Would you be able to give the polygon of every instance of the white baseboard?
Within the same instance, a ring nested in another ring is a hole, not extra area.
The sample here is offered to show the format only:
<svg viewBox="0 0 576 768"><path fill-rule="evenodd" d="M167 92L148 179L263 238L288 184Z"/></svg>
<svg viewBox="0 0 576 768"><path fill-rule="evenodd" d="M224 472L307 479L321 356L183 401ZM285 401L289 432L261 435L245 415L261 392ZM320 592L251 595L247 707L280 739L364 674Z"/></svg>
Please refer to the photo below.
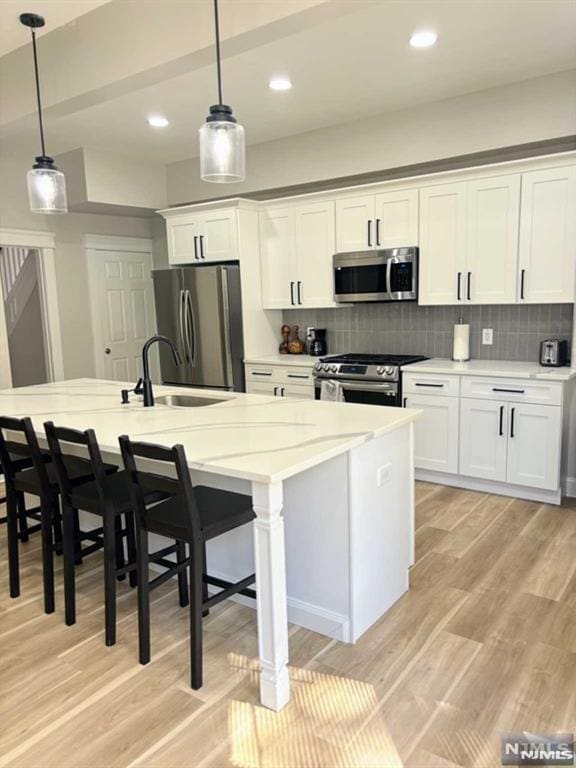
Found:
<svg viewBox="0 0 576 768"><path fill-rule="evenodd" d="M576 477L566 477L564 483L564 492L567 497L576 498Z"/></svg>
<svg viewBox="0 0 576 768"><path fill-rule="evenodd" d="M523 499L557 505L561 504L562 495L561 491L550 491L473 478L457 475L417 469L414 474L417 480L462 488L469 490L481 491Z"/></svg>

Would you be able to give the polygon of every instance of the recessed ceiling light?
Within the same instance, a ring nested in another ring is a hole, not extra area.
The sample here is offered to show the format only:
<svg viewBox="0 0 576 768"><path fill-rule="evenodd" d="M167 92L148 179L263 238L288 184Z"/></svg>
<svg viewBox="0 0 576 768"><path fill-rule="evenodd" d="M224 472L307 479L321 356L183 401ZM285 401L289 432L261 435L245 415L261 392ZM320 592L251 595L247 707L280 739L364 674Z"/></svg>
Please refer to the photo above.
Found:
<svg viewBox="0 0 576 768"><path fill-rule="evenodd" d="M269 88L276 91L283 91L291 89L292 84L289 78L285 77L274 77L269 82Z"/></svg>
<svg viewBox="0 0 576 768"><path fill-rule="evenodd" d="M159 128L168 127L169 123L168 119L163 116L157 115L152 116L148 117L148 121L149 125L153 127Z"/></svg>
<svg viewBox="0 0 576 768"><path fill-rule="evenodd" d="M413 34L410 39L410 46L417 48L425 48L433 46L436 42L438 37L434 31L426 30L424 31L420 31Z"/></svg>

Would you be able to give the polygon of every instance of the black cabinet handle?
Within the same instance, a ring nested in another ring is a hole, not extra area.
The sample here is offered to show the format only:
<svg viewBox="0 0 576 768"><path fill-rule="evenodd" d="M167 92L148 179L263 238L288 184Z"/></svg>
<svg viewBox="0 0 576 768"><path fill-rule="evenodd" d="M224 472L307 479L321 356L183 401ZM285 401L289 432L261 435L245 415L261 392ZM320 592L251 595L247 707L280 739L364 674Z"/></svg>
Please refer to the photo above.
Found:
<svg viewBox="0 0 576 768"><path fill-rule="evenodd" d="M444 384L427 383L423 383L415 382L414 386L421 387L440 388L444 388Z"/></svg>
<svg viewBox="0 0 576 768"><path fill-rule="evenodd" d="M280 391L281 393L281 397L284 397L285 388L283 386Z"/></svg>
<svg viewBox="0 0 576 768"><path fill-rule="evenodd" d="M291 305L293 306L295 305L294 296L294 282L291 282L290 285L290 289Z"/></svg>
<svg viewBox="0 0 576 768"><path fill-rule="evenodd" d="M404 397L403 400L403 407L406 408L407 406L407 397Z"/></svg>
<svg viewBox="0 0 576 768"><path fill-rule="evenodd" d="M251 375L256 376L263 376L268 377L272 376L272 373L270 372L252 372Z"/></svg>
<svg viewBox="0 0 576 768"><path fill-rule="evenodd" d="M525 390L514 389L500 388L492 388L492 391L495 392L511 393L518 394L524 394Z"/></svg>
<svg viewBox="0 0 576 768"><path fill-rule="evenodd" d="M289 378L300 379L309 379L310 377L309 375L301 374L302 375L296 374L287 374L288 379Z"/></svg>
<svg viewBox="0 0 576 768"><path fill-rule="evenodd" d="M368 240L368 248L372 246L371 238L372 240L372 224L371 220L368 220L367 226L368 236L367 234Z"/></svg>
<svg viewBox="0 0 576 768"><path fill-rule="evenodd" d="M525 280L525 269L521 269L521 277L520 294L520 298L523 299L525 298L524 294Z"/></svg>
<svg viewBox="0 0 576 768"><path fill-rule="evenodd" d="M499 436L503 436L503 423L504 409L504 405L502 405L501 407L500 405L499 426Z"/></svg>
<svg viewBox="0 0 576 768"><path fill-rule="evenodd" d="M276 398L277 394L278 386L275 386L274 389L274 395Z"/></svg>
<svg viewBox="0 0 576 768"><path fill-rule="evenodd" d="M297 301L300 306L302 303L301 292L302 286L302 282L298 280L297 285Z"/></svg>
<svg viewBox="0 0 576 768"><path fill-rule="evenodd" d="M467 272L467 300L471 300L471 272Z"/></svg>
<svg viewBox="0 0 576 768"><path fill-rule="evenodd" d="M198 255L198 236L194 236L194 249L195 257L193 257L197 260L199 258Z"/></svg>
<svg viewBox="0 0 576 768"><path fill-rule="evenodd" d="M462 272L458 272L457 275L457 300L460 301L461 299L461 284Z"/></svg>
<svg viewBox="0 0 576 768"><path fill-rule="evenodd" d="M380 247L380 220L378 217L376 220L376 245Z"/></svg>
<svg viewBox="0 0 576 768"><path fill-rule="evenodd" d="M513 438L515 437L514 430L515 409L514 406L511 410L511 420L510 437Z"/></svg>
<svg viewBox="0 0 576 768"><path fill-rule="evenodd" d="M200 249L200 257L201 259L205 259L204 248L203 239L204 241L204 237L202 234L200 237L199 235Z"/></svg>

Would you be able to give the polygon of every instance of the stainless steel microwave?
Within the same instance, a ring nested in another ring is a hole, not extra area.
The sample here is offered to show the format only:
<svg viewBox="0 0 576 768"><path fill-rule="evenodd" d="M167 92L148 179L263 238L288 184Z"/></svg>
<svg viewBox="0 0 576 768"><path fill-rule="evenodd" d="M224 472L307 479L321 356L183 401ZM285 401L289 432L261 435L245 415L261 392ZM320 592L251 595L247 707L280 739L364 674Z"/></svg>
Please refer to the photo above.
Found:
<svg viewBox="0 0 576 768"><path fill-rule="evenodd" d="M414 247L399 248L334 254L334 271L335 301L340 302L379 302L409 300L416 300L418 296L418 248Z"/></svg>

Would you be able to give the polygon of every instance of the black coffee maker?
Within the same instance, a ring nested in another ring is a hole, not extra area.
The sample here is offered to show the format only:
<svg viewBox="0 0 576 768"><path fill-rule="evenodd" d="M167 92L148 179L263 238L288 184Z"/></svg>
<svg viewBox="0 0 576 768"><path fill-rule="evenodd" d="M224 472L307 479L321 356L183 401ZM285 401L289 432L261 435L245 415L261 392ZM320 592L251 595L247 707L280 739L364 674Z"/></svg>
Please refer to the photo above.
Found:
<svg viewBox="0 0 576 768"><path fill-rule="evenodd" d="M327 332L326 329L316 328L310 328L307 341L308 343L308 355L320 357L327 355L327 343L326 336Z"/></svg>

